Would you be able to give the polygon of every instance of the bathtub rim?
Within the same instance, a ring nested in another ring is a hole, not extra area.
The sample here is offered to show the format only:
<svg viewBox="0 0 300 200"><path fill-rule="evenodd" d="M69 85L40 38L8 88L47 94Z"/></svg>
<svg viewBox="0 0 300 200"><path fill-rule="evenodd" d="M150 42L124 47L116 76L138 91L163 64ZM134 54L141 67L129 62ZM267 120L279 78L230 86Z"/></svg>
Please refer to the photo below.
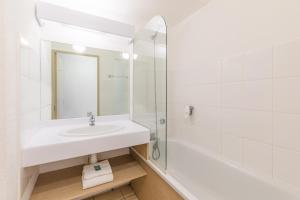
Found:
<svg viewBox="0 0 300 200"><path fill-rule="evenodd" d="M265 176L257 174L239 166L234 163L229 161L222 157L222 155L218 155L214 154L207 150L194 144L191 144L185 141L179 141L175 139L168 139L168 142L179 143L184 146L208 157L229 167L239 171L243 173L247 176L249 176L257 180L265 183L269 185L275 189L277 189L300 198L300 190L293 186L274 177L272 178ZM135 152L149 167L153 170L168 184L185 200L201 200L188 190L187 187L180 183L178 179L176 179L176 175L172 176L172 175L168 173L168 169L164 170L160 169L151 159L147 160L142 156L133 148L131 146L131 150Z"/></svg>
<svg viewBox="0 0 300 200"><path fill-rule="evenodd" d="M208 157L216 162L218 162L227 166L228 167L238 171L245 174L245 175L255 179L266 184L267 184L275 189L280 190L287 193L288 194L294 195L296 197L300 199L300 190L296 187L273 176L271 177L265 176L261 174L258 174L249 170L230 161L225 158L220 154L220 155L215 154L211 152L210 151L189 142L175 139L171 138L173 139L168 139L168 143L172 142L173 143L178 143L185 146L185 147L201 154L204 156ZM169 175L172 178L176 180L177 179ZM166 170L166 174L168 174L168 170ZM199 200L200 199L196 197L197 200ZM183 184L178 183L181 185Z"/></svg>
<svg viewBox="0 0 300 200"><path fill-rule="evenodd" d="M131 147L130 149L135 153L154 171L173 189L185 200L200 200L190 192L188 191L186 187L185 187L181 184L175 178L171 176L166 172L165 172L155 165L150 159L148 160L147 160L133 148Z"/></svg>

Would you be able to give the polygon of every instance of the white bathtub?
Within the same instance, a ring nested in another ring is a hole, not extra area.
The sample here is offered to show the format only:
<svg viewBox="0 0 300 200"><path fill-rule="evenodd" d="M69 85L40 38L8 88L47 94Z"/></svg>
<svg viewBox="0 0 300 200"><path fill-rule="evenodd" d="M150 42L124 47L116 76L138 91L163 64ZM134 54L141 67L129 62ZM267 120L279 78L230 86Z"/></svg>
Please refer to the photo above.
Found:
<svg viewBox="0 0 300 200"><path fill-rule="evenodd" d="M255 176L242 169L235 167L228 163L201 150L198 147L185 143L172 140L168 142L168 164L167 173L164 178L168 179L168 183L172 183L173 187L182 194L187 193L181 190L189 191L187 192L193 195L184 195L187 199L210 200L300 200L300 198L295 191L288 191L278 184ZM188 198L188 196L195 196L192 198Z"/></svg>

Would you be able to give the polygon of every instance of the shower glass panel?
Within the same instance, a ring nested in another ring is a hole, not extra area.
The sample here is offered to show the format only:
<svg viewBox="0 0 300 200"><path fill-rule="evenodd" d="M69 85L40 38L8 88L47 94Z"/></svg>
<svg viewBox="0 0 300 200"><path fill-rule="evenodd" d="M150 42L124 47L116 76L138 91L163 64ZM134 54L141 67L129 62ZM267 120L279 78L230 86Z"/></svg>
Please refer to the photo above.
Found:
<svg viewBox="0 0 300 200"><path fill-rule="evenodd" d="M166 170L167 153L166 149L167 141L167 118L166 120L167 112L166 104L167 94L167 50L167 28L164 19L160 16L156 16L139 32L136 35L134 41L133 87L133 120L138 123L150 129L151 131L150 158L157 166L163 170Z"/></svg>

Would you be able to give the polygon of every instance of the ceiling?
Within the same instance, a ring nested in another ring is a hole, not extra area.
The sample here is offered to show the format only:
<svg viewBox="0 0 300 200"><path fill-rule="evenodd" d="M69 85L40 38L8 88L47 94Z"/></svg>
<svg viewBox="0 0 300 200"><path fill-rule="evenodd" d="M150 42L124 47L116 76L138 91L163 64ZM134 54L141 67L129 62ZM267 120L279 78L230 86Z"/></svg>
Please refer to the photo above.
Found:
<svg viewBox="0 0 300 200"><path fill-rule="evenodd" d="M206 4L209 0L41 0L50 3L77 10L91 14L115 20L133 25L139 28L142 26L154 16L157 15L163 15L169 25L174 25Z"/></svg>

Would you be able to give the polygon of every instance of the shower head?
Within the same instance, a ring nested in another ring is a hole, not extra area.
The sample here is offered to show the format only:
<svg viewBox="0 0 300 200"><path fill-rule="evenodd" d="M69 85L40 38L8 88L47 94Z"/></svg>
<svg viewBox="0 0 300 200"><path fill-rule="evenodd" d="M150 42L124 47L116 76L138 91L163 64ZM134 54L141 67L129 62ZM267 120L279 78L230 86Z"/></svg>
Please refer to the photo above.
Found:
<svg viewBox="0 0 300 200"><path fill-rule="evenodd" d="M152 40L155 40L158 34L157 30L152 36Z"/></svg>

